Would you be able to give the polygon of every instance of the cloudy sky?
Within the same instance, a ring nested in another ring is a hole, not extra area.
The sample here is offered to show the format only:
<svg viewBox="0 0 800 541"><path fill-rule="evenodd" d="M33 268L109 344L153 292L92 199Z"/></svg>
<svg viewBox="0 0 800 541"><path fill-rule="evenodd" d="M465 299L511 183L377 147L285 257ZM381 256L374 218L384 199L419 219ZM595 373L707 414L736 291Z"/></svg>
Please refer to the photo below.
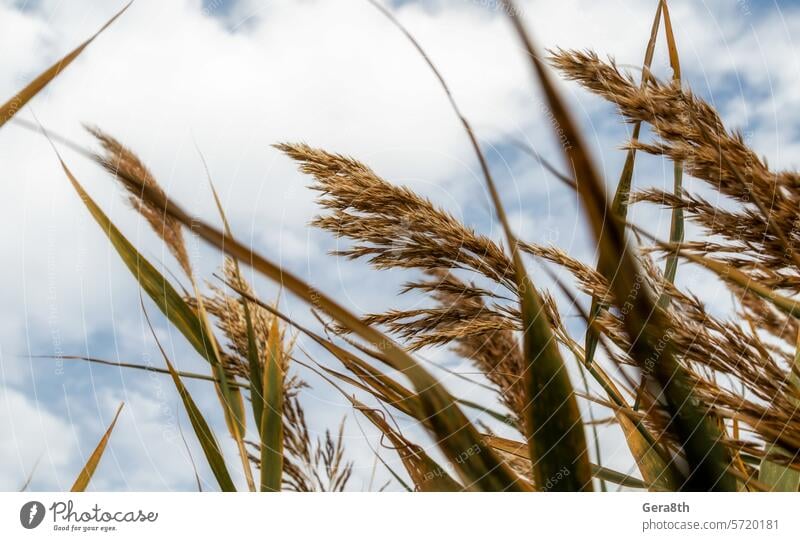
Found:
<svg viewBox="0 0 800 541"><path fill-rule="evenodd" d="M394 297L406 274L373 272L360 262L343 262L326 255L337 243L306 225L316 212L307 180L271 144L295 140L358 157L387 179L413 187L482 232L499 238L485 189L466 138L431 73L404 37L365 0L140 0L20 114L88 147L93 144L81 125L97 125L137 151L172 197L199 215L215 215L196 146L206 158L237 236L359 312L374 311L420 301ZM67 489L123 399L127 404L92 486L106 490L192 490L193 472L176 428L181 422L196 457L201 457L169 379L116 369L28 358L32 355L77 354L138 363L161 362L142 320L135 283L67 183L46 140L13 123L0 128L0 162L3 171L0 318L0 490L18 490L37 463L32 489ZM578 214L575 197L513 146L521 139L560 164L554 140L522 54L495 0L404 0L390 4L442 71L489 154L515 228L528 241L555 244L590 262L594 256L588 230ZM800 34L800 8L786 0L672 0L670 4L686 83L718 107L729 126L742 128L751 145L777 167L798 166L800 61L791 36ZM105 23L124 3L92 0L0 1L0 102ZM657 0L532 0L518 3L540 47L590 48L633 70L640 66ZM116 186L93 164L64 148L69 166L111 218L151 261L177 268L144 221L129 209ZM372 459L360 430L375 436L321 381L301 372L314 386L303 399L317 433L347 417L347 446L357 465L351 489L380 486L389 476L379 470L372 481ZM628 130L607 104L571 85L563 85L609 184L618 177ZM716 310L724 311L729 301L709 276L684 264L678 280L704 296ZM670 186L672 165L641 157L637 164L636 186ZM159 331L181 369L205 369L181 338L159 319ZM614 433L603 436L604 461L630 472L628 453ZM219 254L195 242L191 248L194 264L208 277L220 266ZM224 432L213 391L201 384L190 387L222 436ZM668 214L643 206L632 211L634 219L663 234L668 229ZM659 45L653 68L659 76L670 77L665 48ZM461 361L444 352L428 352L429 360L466 370ZM303 304L286 297L283 308L300 319L309 318ZM489 399L450 377L447 384L472 398ZM262 298L276 294L271 285L255 279ZM530 265L534 280L543 283L542 269Z"/></svg>

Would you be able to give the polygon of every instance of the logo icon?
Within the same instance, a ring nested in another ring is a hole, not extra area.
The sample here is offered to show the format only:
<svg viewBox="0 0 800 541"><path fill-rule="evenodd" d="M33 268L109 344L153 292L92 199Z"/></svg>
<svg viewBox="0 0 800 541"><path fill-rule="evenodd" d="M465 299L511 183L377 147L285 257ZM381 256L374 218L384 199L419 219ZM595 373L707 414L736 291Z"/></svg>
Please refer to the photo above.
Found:
<svg viewBox="0 0 800 541"><path fill-rule="evenodd" d="M45 509L43 503L36 501L30 501L23 505L20 511L20 521L22 526L27 529L33 529L40 525L45 516Z"/></svg>

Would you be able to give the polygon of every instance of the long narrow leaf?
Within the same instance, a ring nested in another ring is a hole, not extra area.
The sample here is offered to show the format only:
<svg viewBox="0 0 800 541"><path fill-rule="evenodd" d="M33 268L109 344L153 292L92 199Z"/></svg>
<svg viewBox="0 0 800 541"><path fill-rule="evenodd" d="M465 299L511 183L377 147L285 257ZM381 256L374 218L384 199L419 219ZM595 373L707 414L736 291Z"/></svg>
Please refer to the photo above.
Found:
<svg viewBox="0 0 800 541"><path fill-rule="evenodd" d="M676 474L671 463L665 462L655 447L643 438L635 423L628 418L624 413L618 413L616 417L628 445L647 486L652 489L656 489L672 491L680 488L681 481Z"/></svg>
<svg viewBox="0 0 800 541"><path fill-rule="evenodd" d="M767 454L762 460L760 464L758 477L759 481L770 487L771 491L782 492L797 492L800 488L800 471L785 466L769 460L769 455L774 454L781 455L792 461L796 460L798 456L793 456L775 444L767 446L765 450ZM797 337L794 363L796 368L800 369L800 330ZM790 374L790 380L797 390L800 390L800 379L794 370ZM800 400L795 400L795 404L796 408L800 408Z"/></svg>
<svg viewBox="0 0 800 541"><path fill-rule="evenodd" d="M200 314L194 311L171 285L161 273L141 255L116 227L82 187L56 151L61 166L74 188L121 258L142 288L171 322L206 360L211 364L215 377L217 392L223 405L226 423L231 434L237 443L248 485L254 490L253 483L243 439L245 431L242 394L235 385L231 385L220 360L216 342L196 288L195 292L198 299Z"/></svg>
<svg viewBox="0 0 800 541"><path fill-rule="evenodd" d="M669 61L673 71L673 83L679 86L681 82L681 73L679 56L666 0L661 0L658 7L663 10L665 31L669 57ZM684 210L677 205L671 212L670 235L670 243L677 244L682 243L684 238ZM674 283L679 257L677 252L671 252L667 254L664 272L664 280L670 283ZM680 199L682 195L683 164L676 161L673 165L673 194ZM638 410L644 386L646 382L644 377L636 394L633 410ZM658 302L660 307L665 308L669 302L669 295L663 290Z"/></svg>
<svg viewBox="0 0 800 541"><path fill-rule="evenodd" d="M78 360L85 361L90 363L121 368L128 368L170 375L169 370L161 368L155 366L132 363L111 361L94 357L71 355L61 355L57 356L49 355L43 356L31 356L28 358L41 358L63 360ZM177 372L182 378L195 379L211 382L217 382L216 378L204 374L181 371ZM246 385L235 381L233 384L240 387Z"/></svg>
<svg viewBox="0 0 800 541"><path fill-rule="evenodd" d="M113 419L100 441L73 484L70 492L83 492L87 487L105 451L106 447L119 416L124 406L124 402L119 406Z"/></svg>
<svg viewBox="0 0 800 541"><path fill-rule="evenodd" d="M107 237L129 270L143 289L170 321L199 353L213 365L219 362L214 358L210 340L197 314L184 300L161 273L143 257L115 226L79 183L59 155L60 165L84 204Z"/></svg>
<svg viewBox="0 0 800 541"><path fill-rule="evenodd" d="M383 412L368 407L346 392L337 384L320 371L310 366L305 365L322 378L338 391L384 435L393 445L417 491L426 492L452 492L463 491L464 487L459 484L420 447L410 442L387 422ZM410 491L410 488L384 463L396 479ZM330 374L338 377L337 372L319 366ZM385 399L378 397L382 402L386 403ZM346 377L342 380L347 381Z"/></svg>
<svg viewBox="0 0 800 541"><path fill-rule="evenodd" d="M194 291L197 307L198 316L207 334L211 338L209 341L212 348L212 358L219 362L212 363L212 369L218 382L216 389L224 410L226 423L231 435L236 442L247 484L250 491L256 490L249 459L246 449L244 439L246 432L246 417L244 411L244 398L239 388L230 384L232 379L222 363L218 345L214 336L213 327L205 307L205 301L191 272L190 277ZM201 153L200 155L207 173L214 197L227 229L227 221L210 178L210 174Z"/></svg>
<svg viewBox="0 0 800 541"><path fill-rule="evenodd" d="M223 456L213 432L194 401L168 357L156 335L151 323L143 302L141 307L152 335L166 364L176 388L185 408L191 424L203 450L209 465L222 490L226 492L235 492L236 488L230 476Z"/></svg>
<svg viewBox="0 0 800 541"><path fill-rule="evenodd" d="M669 60L673 73L673 84L681 85L681 74L680 61L675 38L666 0L661 0L660 4L663 8L665 32L668 48ZM684 219L683 208L675 207L672 211L670 230L670 243L682 243L684 236ZM669 282L674 282L677 269L678 257L677 253L670 253L667 257L664 274L664 278ZM674 180L673 192L676 197L682 198L683 165L677 161L673 166L673 174ZM662 306L666 301L667 297L662 295Z"/></svg>
<svg viewBox="0 0 800 541"><path fill-rule="evenodd" d="M406 470L418 491L423 492L453 492L462 491L463 487L454 480L443 467L439 465L420 447L411 443L389 425L379 412L364 405L354 398L350 398L355 408L369 419L392 443Z"/></svg>
<svg viewBox="0 0 800 541"><path fill-rule="evenodd" d="M641 422L633 422L629 416L630 406L624 401L620 392L613 380L609 378L597 363L587 366L584 359L583 364L607 393L610 400L616 406L615 415L634 459L645 481L650 487L672 491L679 490L681 477L675 468L674 462L669 455L663 452L652 435ZM598 325L596 321L592 321L580 305L572 292L567 288L562 279L553 272L549 272L552 279L570 301L572 306L576 309L589 327ZM573 351L576 357L580 359L580 351ZM602 342L603 346L607 348L607 344Z"/></svg>
<svg viewBox="0 0 800 541"><path fill-rule="evenodd" d="M510 248L514 267L514 277L519 296L523 327L523 351L526 364L523 375L527 394L527 407L523 413L531 452L534 479L540 487L548 486L546 481L567 469L572 473L557 489L563 491L592 491L591 474L583 424L574 391L540 298L527 273L518 248L518 241L511 228L486 159L469 122L461 112L445 80L432 61L415 39L386 8L374 0L370 0L371 4L384 14L407 37L423 58L438 80L447 97L451 107L463 126L478 160L495 210Z"/></svg>
<svg viewBox="0 0 800 541"><path fill-rule="evenodd" d="M800 488L800 471L784 466L767 458L771 455L781 455L791 460L791 455L777 446L771 445L766 448L767 455L762 460L759 469L758 480L768 486L772 492L797 492Z"/></svg>
<svg viewBox="0 0 800 541"><path fill-rule="evenodd" d="M281 358L283 354L277 319L274 318L272 327L269 332L266 365L264 372L261 424L260 428L261 450L261 491L280 492L283 470L283 410L284 378ZM259 399L253 396L254 401Z"/></svg>
<svg viewBox="0 0 800 541"><path fill-rule="evenodd" d="M422 423L427 423L423 413L416 401L414 393L392 378L376 369L355 355L341 348L331 341L315 333L280 311L255 299L256 303L312 339L327 350L349 370L358 377L359 381L324 366L319 367L329 374L371 394L380 400L384 404L393 406L403 413L415 418ZM469 400L456 397L456 402L466 407L478 410L509 426L516 426L515 419ZM378 351L372 351L362 347L361 350L384 362L383 356ZM250 300L250 296L240 291L245 298Z"/></svg>
<svg viewBox="0 0 800 541"><path fill-rule="evenodd" d="M615 192L611 209L624 221L627 216L636 155L636 148L630 148L627 153L625 162ZM652 25L649 40L647 45L643 64L641 86L646 85L651 76L650 71L654 54L662 12L662 5L660 1ZM585 341L585 356L587 365L591 366L598 343L598 333L591 324L587 326ZM590 312L592 321L599 316L602 309L598 299L593 298ZM631 141L636 142L639 138L641 130L641 121L636 121L633 126Z"/></svg>
<svg viewBox="0 0 800 541"><path fill-rule="evenodd" d="M126 11L133 2L131 1L127 4L109 20L93 35L38 76L24 88L0 107L0 128L8 121L37 94L50 82L56 77L70 64L75 60L92 41Z"/></svg>
<svg viewBox="0 0 800 541"><path fill-rule="evenodd" d="M686 374L675 358L674 346L671 341L671 322L665 312L659 308L640 271L626 240L622 223L610 208L604 186L594 167L587 149L563 101L539 57L512 0L503 0L507 12L531 63L535 77L542 89L552 114L568 144L562 146L566 160L574 169L578 191L599 245L601 271L608 281L619 306L628 304L632 309L623 319L624 328L633 339L630 355L639 363L642 370L663 393L672 417L671 428L682 447L690 470L682 488L692 490L736 490L736 480L729 472L730 458L721 441L719 430L699 407Z"/></svg>

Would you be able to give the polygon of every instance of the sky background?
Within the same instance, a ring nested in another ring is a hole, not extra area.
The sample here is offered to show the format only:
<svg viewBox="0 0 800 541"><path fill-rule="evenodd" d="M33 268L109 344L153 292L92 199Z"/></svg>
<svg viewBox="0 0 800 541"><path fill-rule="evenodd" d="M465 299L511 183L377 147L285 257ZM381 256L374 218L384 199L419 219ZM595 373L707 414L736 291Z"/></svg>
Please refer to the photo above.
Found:
<svg viewBox="0 0 800 541"><path fill-rule="evenodd" d="M298 141L358 158L391 182L411 186L483 233L501 238L470 145L432 74L407 40L366 1L350 0L139 0L19 115L90 147L94 144L81 125L93 124L116 137L142 157L169 195L199 216L216 216L195 144L205 156L237 237L360 313L410 306L425 300L395 296L407 273L373 271L364 262L346 262L325 254L338 245L330 236L306 227L316 211L308 180L271 144ZM0 292L0 490L18 490L37 463L31 489L67 490L123 400L127 403L92 485L95 490L193 490L194 475L177 427L182 424L195 458L203 461L171 382L160 376L77 363L30 359L29 355L78 354L128 362L162 364L140 313L137 285L69 185L45 139L12 123L0 128L0 163L3 173ZM554 162L562 163L529 68L495 0L394 1L391 7L440 68L488 154L515 230L528 241L556 245L591 263L594 245L572 194L516 148L513 141L523 140ZM729 126L743 129L747 140L775 168L796 168L800 153L800 62L792 36L800 35L800 6L790 1L671 0L670 7L686 83L716 106ZM0 102L98 29L124 2L75 0L0 1ZM635 72L641 64L657 0L520 0L520 11L541 48L590 48ZM320 381L302 370L298 373L314 386L302 397L313 432L320 433L347 417L346 447L357 464L350 489L378 488L390 477L382 470L372 473L373 458L361 430L375 446L377 435ZM99 204L143 254L173 270L178 268L144 221L128 207L117 186L91 162L63 148L68 165ZM618 179L629 129L606 103L571 84L561 83L609 186ZM731 304L727 294L708 274L683 264L677 280L724 314ZM672 164L641 155L637 161L635 186L672 186ZM156 316L159 333L181 370L206 369L181 337ZM189 386L233 460L234 455L210 387L201 383ZM624 471L635 471L624 443L614 431L603 431L603 462ZM220 255L192 239L189 252L200 275L210 277L221 265ZM633 220L664 236L670 215L653 207L636 206ZM490 403L493 398L437 370L450 388L469 398ZM428 351L423 357L458 371L470 366L446 351ZM671 76L661 34L653 69L662 78ZM311 319L305 305L286 297L282 308L302 321ZM277 289L253 276L261 298L271 299ZM529 264L534 283L547 284L543 269ZM569 326L580 333L579 321L567 312ZM703 190L696 181L686 179L687 190ZM213 478L201 470L207 488L215 488Z"/></svg>

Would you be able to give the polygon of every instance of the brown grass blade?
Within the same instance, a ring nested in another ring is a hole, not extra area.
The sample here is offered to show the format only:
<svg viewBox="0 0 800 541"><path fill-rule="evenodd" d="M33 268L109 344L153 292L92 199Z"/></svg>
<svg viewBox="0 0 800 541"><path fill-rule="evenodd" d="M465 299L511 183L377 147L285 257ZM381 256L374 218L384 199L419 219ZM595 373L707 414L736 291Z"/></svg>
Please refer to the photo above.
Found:
<svg viewBox="0 0 800 541"><path fill-rule="evenodd" d="M123 368L127 368L163 374L170 375L169 370L153 366L134 363L112 361L88 356L68 355L61 355L57 356L49 355L33 355L28 358L56 359L61 360L79 360L95 364ZM201 380L211 382L217 382L216 378L204 374L182 371L178 371L177 374L183 378ZM234 386L245 387L248 385L237 382L233 382Z"/></svg>
<svg viewBox="0 0 800 541"><path fill-rule="evenodd" d="M93 35L64 57L38 76L24 88L0 107L0 128L8 121L38 93L50 82L62 72L68 65L74 61L93 40L109 26L129 8L133 2L132 0L110 19Z"/></svg>
<svg viewBox="0 0 800 541"><path fill-rule="evenodd" d="M395 450L398 454L417 491L424 492L457 492L465 489L458 483L420 447L413 444L390 426L383 416L383 412L368 407L354 398L348 397L355 409L361 413L375 425L393 445Z"/></svg>
<svg viewBox="0 0 800 541"><path fill-rule="evenodd" d="M87 487L102 457L118 418L124 406L123 401L118 408L112 421L90 457L87 461L84 467L76 479L70 491L73 492L83 492Z"/></svg>
<svg viewBox="0 0 800 541"><path fill-rule="evenodd" d="M338 391L384 435L393 445L393 449L399 456L417 491L426 492L456 492L463 491L464 487L459 484L420 447L407 440L399 431L394 429L386 420L384 412L379 410L368 407L346 392L342 388L320 371L309 365L301 363L317 374ZM360 384L341 374L322 366L317 363L319 367L326 372L371 393L385 404L386 400ZM410 491L404 481L381 459L381 461L399 482Z"/></svg>

